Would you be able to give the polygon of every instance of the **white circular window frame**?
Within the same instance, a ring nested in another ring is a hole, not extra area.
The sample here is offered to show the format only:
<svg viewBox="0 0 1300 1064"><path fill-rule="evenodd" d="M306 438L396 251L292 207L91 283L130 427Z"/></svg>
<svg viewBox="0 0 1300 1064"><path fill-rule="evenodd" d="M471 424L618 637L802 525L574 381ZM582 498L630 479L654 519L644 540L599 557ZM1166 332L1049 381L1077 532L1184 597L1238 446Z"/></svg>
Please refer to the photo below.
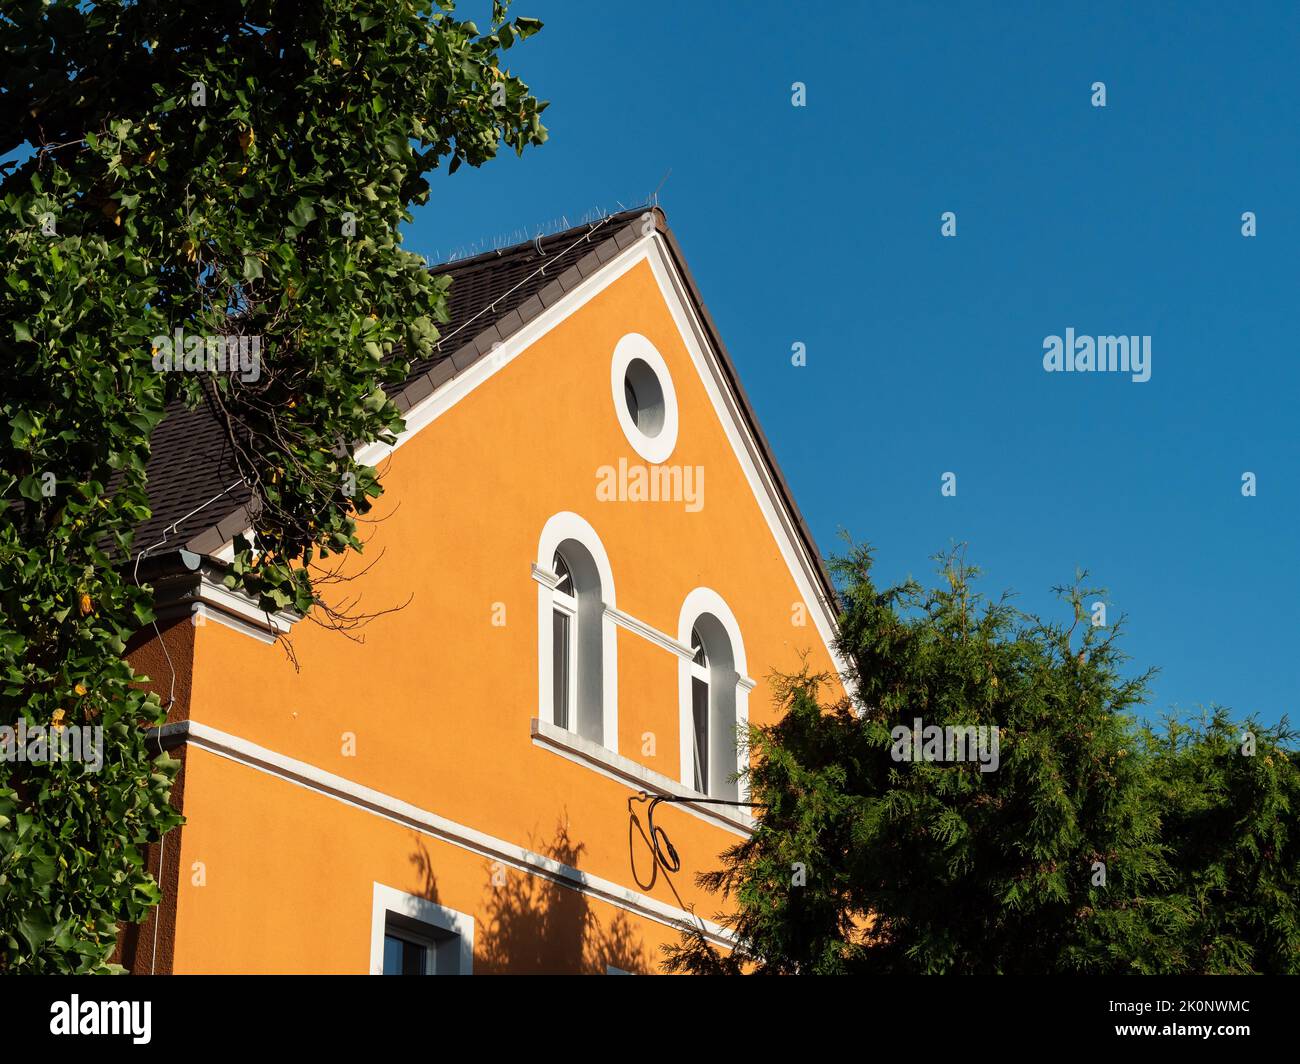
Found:
<svg viewBox="0 0 1300 1064"><path fill-rule="evenodd" d="M615 347L611 367L612 397L620 426L636 453L648 462L656 464L666 461L675 449L678 433L678 406L673 382L665 361L651 342L641 334L631 333L624 336ZM663 424L656 436L648 436L639 429L627 407L624 383L628 367L636 359L644 361L654 373L663 394L664 414Z"/></svg>

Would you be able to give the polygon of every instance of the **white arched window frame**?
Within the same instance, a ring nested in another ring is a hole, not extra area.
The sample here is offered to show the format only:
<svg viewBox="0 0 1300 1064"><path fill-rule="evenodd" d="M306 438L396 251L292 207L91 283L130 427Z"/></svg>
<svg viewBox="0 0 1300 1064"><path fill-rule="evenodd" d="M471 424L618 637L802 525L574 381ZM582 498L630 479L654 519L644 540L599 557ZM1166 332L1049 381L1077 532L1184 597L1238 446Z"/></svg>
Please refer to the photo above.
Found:
<svg viewBox="0 0 1300 1064"><path fill-rule="evenodd" d="M538 644L539 720L585 737L617 753L617 694L616 627L609 613L616 605L613 575L604 547L591 525L576 513L561 512L548 519L540 538L532 573L538 585ZM557 557L562 560L564 572L557 572ZM563 668L568 676L558 675Z"/></svg>
<svg viewBox="0 0 1300 1064"><path fill-rule="evenodd" d="M678 641L684 650L679 656L680 781L683 785L714 797L748 801L748 788L743 776L738 783L731 778L746 769L746 751L736 738L748 723L748 696L754 685L748 675L746 655L738 621L721 596L709 588L696 588L687 596L679 616Z"/></svg>

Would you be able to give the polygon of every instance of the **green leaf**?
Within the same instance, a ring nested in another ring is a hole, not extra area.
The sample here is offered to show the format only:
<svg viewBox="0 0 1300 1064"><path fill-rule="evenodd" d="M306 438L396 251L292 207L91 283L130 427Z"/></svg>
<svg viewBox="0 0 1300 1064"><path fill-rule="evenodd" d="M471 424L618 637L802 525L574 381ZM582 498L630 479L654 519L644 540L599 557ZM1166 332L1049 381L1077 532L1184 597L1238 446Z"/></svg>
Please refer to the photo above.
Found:
<svg viewBox="0 0 1300 1064"><path fill-rule="evenodd" d="M410 155L410 149L408 139L400 134L392 133L384 136L381 142L385 152L395 160L404 160Z"/></svg>
<svg viewBox="0 0 1300 1064"><path fill-rule="evenodd" d="M300 199L288 215L290 222L300 229L316 218L315 209L307 199Z"/></svg>
<svg viewBox="0 0 1300 1064"><path fill-rule="evenodd" d="M32 950L37 950L54 935L54 924L48 919L44 913L37 911L29 911L21 916L17 922L17 928Z"/></svg>

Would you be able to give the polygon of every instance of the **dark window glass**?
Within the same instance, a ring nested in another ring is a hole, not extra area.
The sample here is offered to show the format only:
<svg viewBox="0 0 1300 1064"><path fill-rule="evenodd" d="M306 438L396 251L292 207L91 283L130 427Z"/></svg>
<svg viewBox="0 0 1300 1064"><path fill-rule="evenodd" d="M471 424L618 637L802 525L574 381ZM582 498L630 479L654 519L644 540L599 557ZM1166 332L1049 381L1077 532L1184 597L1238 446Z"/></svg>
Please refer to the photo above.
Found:
<svg viewBox="0 0 1300 1064"><path fill-rule="evenodd" d="M707 681L692 676L692 692L694 755L694 783L696 791L708 794L708 743L709 691Z"/></svg>
<svg viewBox="0 0 1300 1064"><path fill-rule="evenodd" d="M570 628L571 616L556 609L553 613L553 694L554 722L556 726L567 729L569 725L569 695L571 680L569 673L570 651Z"/></svg>
<svg viewBox="0 0 1300 1064"><path fill-rule="evenodd" d="M571 572L562 555L557 552L554 557L553 566L555 574L559 578L556 586L556 590L573 596L574 590Z"/></svg>
<svg viewBox="0 0 1300 1064"><path fill-rule="evenodd" d="M639 423L639 406L635 390L631 382L630 377L625 376L624 384L625 398L626 405L632 421L635 425Z"/></svg>
<svg viewBox="0 0 1300 1064"><path fill-rule="evenodd" d="M692 628L692 642L691 646L695 653L693 659L696 664L704 666L708 666L708 659L706 650L703 641L698 632L699 630Z"/></svg>
<svg viewBox="0 0 1300 1064"><path fill-rule="evenodd" d="M383 974L388 975L428 975L429 947L390 934L385 936Z"/></svg>

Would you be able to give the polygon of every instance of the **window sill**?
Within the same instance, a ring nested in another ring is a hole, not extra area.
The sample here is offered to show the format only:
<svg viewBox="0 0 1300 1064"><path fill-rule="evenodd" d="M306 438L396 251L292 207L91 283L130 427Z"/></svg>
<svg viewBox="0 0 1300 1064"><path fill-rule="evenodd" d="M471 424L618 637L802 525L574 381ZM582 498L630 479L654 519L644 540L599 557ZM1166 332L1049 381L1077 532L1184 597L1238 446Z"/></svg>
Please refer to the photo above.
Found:
<svg viewBox="0 0 1300 1064"><path fill-rule="evenodd" d="M577 763L583 764L636 790L643 791L652 796L664 796L685 799L671 804L697 817L733 832L746 836L752 834L754 823L752 815L746 807L714 806L705 801L706 796L661 773L654 771L591 740L534 717L531 722L532 742Z"/></svg>

